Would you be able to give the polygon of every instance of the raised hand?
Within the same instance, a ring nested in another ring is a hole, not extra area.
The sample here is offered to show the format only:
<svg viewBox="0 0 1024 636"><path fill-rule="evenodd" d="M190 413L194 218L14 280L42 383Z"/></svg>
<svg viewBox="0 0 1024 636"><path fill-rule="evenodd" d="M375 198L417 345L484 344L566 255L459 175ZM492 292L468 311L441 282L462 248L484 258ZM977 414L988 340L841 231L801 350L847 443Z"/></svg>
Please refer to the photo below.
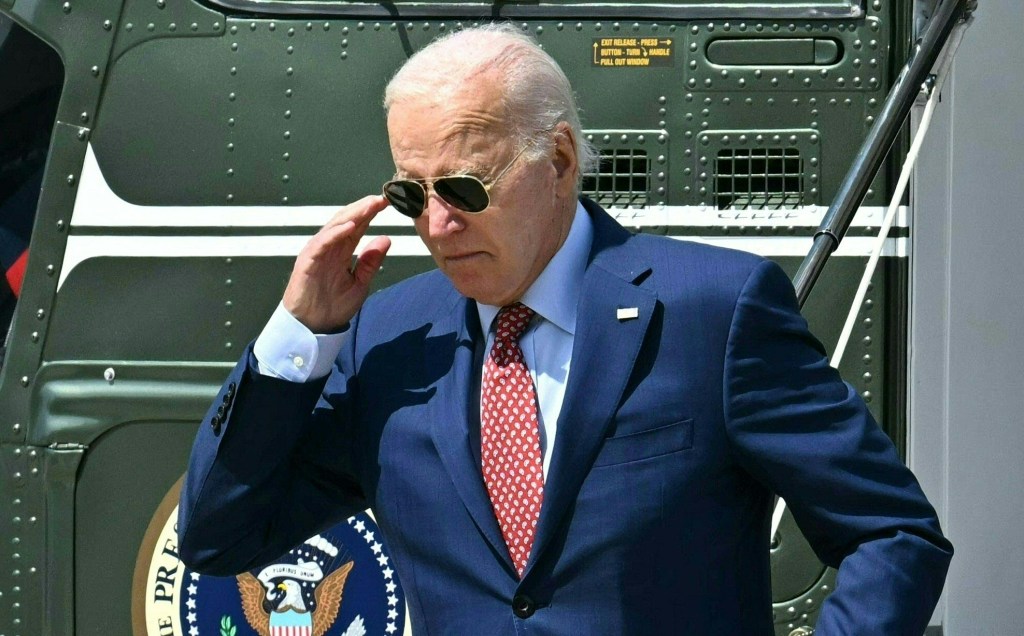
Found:
<svg viewBox="0 0 1024 636"><path fill-rule="evenodd" d="M363 250L353 266L352 261L358 243L365 234L372 219L388 205L386 199L379 195L365 197L341 209L306 245L298 255L283 298L284 308L314 333L326 333L338 330L352 318L366 299L371 281L379 269L391 244L390 238L383 236L374 238Z"/></svg>

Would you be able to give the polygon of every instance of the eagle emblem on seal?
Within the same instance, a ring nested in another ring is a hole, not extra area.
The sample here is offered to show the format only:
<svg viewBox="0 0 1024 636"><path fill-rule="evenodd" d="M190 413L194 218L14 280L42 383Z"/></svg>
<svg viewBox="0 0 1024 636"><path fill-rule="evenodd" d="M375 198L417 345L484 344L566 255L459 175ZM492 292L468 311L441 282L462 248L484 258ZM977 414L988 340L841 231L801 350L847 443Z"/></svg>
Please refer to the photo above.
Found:
<svg viewBox="0 0 1024 636"><path fill-rule="evenodd" d="M346 581L355 564L351 559L338 565L339 550L325 538L315 535L280 561L266 566L255 574L246 571L236 577L242 608L246 620L259 636L324 636L338 618ZM357 615L342 636L365 636L366 631L362 617Z"/></svg>

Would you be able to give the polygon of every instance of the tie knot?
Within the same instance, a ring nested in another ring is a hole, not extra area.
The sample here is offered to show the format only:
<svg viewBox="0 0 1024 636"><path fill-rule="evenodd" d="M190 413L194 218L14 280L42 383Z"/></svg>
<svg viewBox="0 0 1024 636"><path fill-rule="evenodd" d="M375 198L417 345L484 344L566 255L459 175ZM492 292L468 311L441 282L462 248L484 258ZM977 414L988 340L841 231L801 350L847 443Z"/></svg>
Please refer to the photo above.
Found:
<svg viewBox="0 0 1024 636"><path fill-rule="evenodd" d="M532 309L519 302L502 307L497 316L495 331L495 341L505 343L518 341L535 313Z"/></svg>

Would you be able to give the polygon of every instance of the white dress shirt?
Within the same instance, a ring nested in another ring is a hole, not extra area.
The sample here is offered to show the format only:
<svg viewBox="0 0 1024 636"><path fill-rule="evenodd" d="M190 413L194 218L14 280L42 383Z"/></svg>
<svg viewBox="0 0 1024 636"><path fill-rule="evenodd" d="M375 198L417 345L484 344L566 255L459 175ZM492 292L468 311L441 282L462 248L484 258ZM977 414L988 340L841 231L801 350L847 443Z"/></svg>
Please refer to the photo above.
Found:
<svg viewBox="0 0 1024 636"><path fill-rule="evenodd" d="M566 241L520 300L537 314L521 338L520 345L537 392L544 474L548 473L560 413L570 370L580 291L592 241L593 229L588 213L579 203ZM348 336L348 331L337 334L314 334L279 304L254 345L254 351L261 374L296 382L305 382L327 376ZM494 338L492 324L500 308L477 303L482 333L487 333L486 352L490 350Z"/></svg>

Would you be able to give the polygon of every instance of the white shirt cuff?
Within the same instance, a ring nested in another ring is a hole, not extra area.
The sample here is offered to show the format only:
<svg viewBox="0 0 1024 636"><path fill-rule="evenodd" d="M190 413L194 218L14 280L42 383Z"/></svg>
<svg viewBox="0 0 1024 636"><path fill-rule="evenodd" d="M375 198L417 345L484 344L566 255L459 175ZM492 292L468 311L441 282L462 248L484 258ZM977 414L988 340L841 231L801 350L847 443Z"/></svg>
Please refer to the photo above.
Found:
<svg viewBox="0 0 1024 636"><path fill-rule="evenodd" d="M299 383L315 380L328 375L347 337L348 331L334 334L315 334L295 318L280 303L256 341L253 350L256 357L260 374Z"/></svg>

